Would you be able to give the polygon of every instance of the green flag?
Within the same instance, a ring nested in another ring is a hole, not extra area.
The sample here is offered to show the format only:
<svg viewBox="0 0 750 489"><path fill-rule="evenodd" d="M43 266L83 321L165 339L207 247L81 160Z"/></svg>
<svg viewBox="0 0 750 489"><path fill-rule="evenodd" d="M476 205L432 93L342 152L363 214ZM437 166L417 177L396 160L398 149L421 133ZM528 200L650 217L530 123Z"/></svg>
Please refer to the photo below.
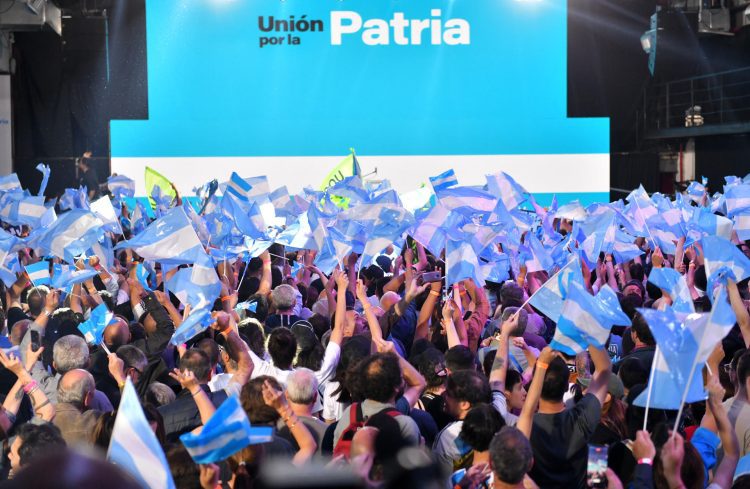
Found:
<svg viewBox="0 0 750 489"><path fill-rule="evenodd" d="M153 188L157 186L161 188L161 194L170 196L173 200L176 196L176 192L172 186L171 182L165 177L153 169L147 166L145 169L145 184L147 195L152 207L154 207L155 203L151 197L153 192Z"/></svg>
<svg viewBox="0 0 750 489"><path fill-rule="evenodd" d="M320 191L325 191L330 187L341 181L347 177L358 175L361 176L361 171L354 150L350 149L351 153L335 167L332 170L326 177L320 187ZM348 208L349 200L350 199L336 196L331 196L331 201L338 206L345 209Z"/></svg>

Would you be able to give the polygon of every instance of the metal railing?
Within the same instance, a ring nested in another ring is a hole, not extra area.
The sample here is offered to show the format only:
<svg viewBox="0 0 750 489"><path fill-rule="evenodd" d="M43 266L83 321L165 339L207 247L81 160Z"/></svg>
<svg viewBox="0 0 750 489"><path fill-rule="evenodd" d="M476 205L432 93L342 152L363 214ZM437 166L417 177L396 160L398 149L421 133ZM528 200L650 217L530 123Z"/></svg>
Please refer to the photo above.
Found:
<svg viewBox="0 0 750 489"><path fill-rule="evenodd" d="M656 131L686 127L686 112L692 108L700 107L699 113L702 117L703 126L711 126L732 125L740 123L750 123L750 67L656 84L645 89L637 116L637 125L639 138L647 137Z"/></svg>

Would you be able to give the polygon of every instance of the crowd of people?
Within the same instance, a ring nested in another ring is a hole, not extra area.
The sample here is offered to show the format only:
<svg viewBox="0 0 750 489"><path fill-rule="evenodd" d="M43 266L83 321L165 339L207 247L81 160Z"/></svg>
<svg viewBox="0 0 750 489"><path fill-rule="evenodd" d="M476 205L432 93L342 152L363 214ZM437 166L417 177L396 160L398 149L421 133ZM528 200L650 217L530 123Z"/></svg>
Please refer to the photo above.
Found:
<svg viewBox="0 0 750 489"><path fill-rule="evenodd" d="M748 280L726 279L726 295L737 322L726 337L717 339L705 364L697 367L708 395L679 409L635 405L640 395L656 398L661 386L654 383L658 343L642 311L671 309L676 303L674 291L648 281L657 268L677 271L696 312L712 311L712 286L700 241L677 240L672 253L663 252L649 236L632 237L638 252L619 262L612 249L598 253L593 266L576 257L575 243L568 248L572 266L580 271L587 294L612 289L629 324L614 325L602 344L590 338L576 355L555 347L558 321L542 313L528 299L555 279L561 265L541 271L523 261L499 282L469 277L447 284L446 253L432 253L411 237L383 248L368 266L361 266L361 253L351 253L328 273L315 264L318 251L273 244L255 256L224 257L213 264L222 289L209 306L209 319L185 343L169 341L195 311L164 284L184 266L150 262L151 277L139 276L146 260L126 240L136 235L132 211L119 201L121 233L107 232L117 247L111 264L96 255L77 257L75 269L97 271L85 280L61 287L35 284L26 269L46 258L51 269L66 257L45 255L31 246L16 249L21 269L4 289L0 387L0 429L5 439L1 477L17 487L141 487L143 481L106 458L128 386L132 386L167 462L175 488L323 487L606 488L750 488L750 324ZM198 464L183 442L185 433L198 434L221 405L236 398L253 427L273 427L272 434L261 443L251 442L222 460ZM100 341L92 342L80 328L103 304L110 313ZM539 219L562 237L572 233L577 220L551 215ZM592 453L603 453L607 471L597 475ZM734 247L749 257L750 248L733 232ZM503 253L511 245L496 240L488 245Z"/></svg>

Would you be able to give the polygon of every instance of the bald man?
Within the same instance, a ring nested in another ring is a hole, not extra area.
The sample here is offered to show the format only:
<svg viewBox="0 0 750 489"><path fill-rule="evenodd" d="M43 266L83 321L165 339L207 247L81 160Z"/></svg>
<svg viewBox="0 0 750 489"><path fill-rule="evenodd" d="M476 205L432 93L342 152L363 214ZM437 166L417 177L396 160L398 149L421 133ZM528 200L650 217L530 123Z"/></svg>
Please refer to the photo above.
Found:
<svg viewBox="0 0 750 489"><path fill-rule="evenodd" d="M145 369L139 373L135 388L141 398L145 396L149 386L152 382L167 379L170 368L163 359L162 354L169 345L169 341L174 331L174 325L166 310L159 302L153 293L142 294L131 291L131 301L141 300L137 307L133 307L134 311L140 311L139 319L145 333L145 337L141 334L137 335L131 332L131 326L125 319L119 316L114 317L115 322L109 325L104 332L103 339L110 351L115 352L122 346L127 344L138 348L147 357L147 363ZM100 348L95 348L91 355L91 365L89 369L94 376L97 388L105 393L115 407L120 403L120 389L116 382L109 372L107 354ZM136 367L125 363L125 369Z"/></svg>
<svg viewBox="0 0 750 489"><path fill-rule="evenodd" d="M65 441L70 445L83 443L88 444L92 443L94 428L102 412L90 408L94 397L95 385L93 376L88 372L81 369L74 369L63 375L58 384L56 415L53 422L60 430Z"/></svg>

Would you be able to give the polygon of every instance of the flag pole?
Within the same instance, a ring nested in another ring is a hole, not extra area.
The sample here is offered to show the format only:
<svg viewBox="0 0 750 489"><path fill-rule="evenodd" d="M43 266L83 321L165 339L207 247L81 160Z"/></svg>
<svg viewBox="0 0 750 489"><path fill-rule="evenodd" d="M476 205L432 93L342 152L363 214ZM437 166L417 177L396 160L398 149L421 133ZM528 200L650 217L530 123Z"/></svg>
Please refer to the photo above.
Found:
<svg viewBox="0 0 750 489"><path fill-rule="evenodd" d="M686 386L683 392L681 402L675 422L673 429L672 438L674 438L677 432L677 430L687 397L688 393L690 389L694 374L698 364L697 358L693 360L692 365Z"/></svg>
<svg viewBox="0 0 750 489"><path fill-rule="evenodd" d="M103 340L99 343L100 345L106 353L108 355L112 354L111 353L111 352L105 344Z"/></svg>
<svg viewBox="0 0 750 489"><path fill-rule="evenodd" d="M648 385L647 397L646 402L644 420L643 427L643 431L647 431L647 424L648 416L653 388L653 384L656 364L655 360L660 353L658 344L655 349L654 360L652 362L652 366L649 378Z"/></svg>

